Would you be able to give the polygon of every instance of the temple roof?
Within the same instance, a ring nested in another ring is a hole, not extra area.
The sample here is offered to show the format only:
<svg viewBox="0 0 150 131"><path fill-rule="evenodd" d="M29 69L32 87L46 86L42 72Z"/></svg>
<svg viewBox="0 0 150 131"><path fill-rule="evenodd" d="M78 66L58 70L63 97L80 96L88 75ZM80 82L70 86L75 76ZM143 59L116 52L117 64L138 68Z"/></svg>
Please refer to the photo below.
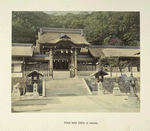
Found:
<svg viewBox="0 0 150 131"><path fill-rule="evenodd" d="M49 44L55 44L62 41L69 41L77 45L90 45L90 43L88 43L84 37L84 29L75 29L59 28L55 28L43 27L39 27L40 29L40 34L38 40L39 43L42 44L46 43Z"/></svg>
<svg viewBox="0 0 150 131"><path fill-rule="evenodd" d="M139 55L134 55L139 52L140 52L140 49L133 49L127 48L123 49L122 47L122 49L116 48L90 48L89 50L91 54L95 57L102 57L100 58L105 57L139 57Z"/></svg>
<svg viewBox="0 0 150 131"><path fill-rule="evenodd" d="M84 44L82 45L90 45L90 42L89 44L81 34L69 33L65 33L65 37L67 38L62 38L61 35L61 33L48 33L50 32L46 33L41 34L41 35L38 42L41 44L41 43L45 44L43 43L54 44L55 44L61 41L69 41L74 43L75 44L80 45Z"/></svg>
<svg viewBox="0 0 150 131"><path fill-rule="evenodd" d="M12 56L20 56L31 57L33 54L33 44L25 43L12 43Z"/></svg>

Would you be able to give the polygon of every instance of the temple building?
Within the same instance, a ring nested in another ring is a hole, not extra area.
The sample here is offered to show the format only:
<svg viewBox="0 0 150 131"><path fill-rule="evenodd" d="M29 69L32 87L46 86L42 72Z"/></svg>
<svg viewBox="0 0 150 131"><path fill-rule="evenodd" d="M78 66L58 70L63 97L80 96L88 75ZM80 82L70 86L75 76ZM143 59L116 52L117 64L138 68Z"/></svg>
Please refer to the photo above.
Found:
<svg viewBox="0 0 150 131"><path fill-rule="evenodd" d="M119 59L123 61L126 60L130 63L132 60L132 71L136 71L140 71L140 48L138 47L116 46L108 46L96 45L92 45L86 41L84 34L84 29L69 29L57 28L39 27L38 38L35 45L31 43L12 43L12 77L15 78L22 78L26 76L29 72L36 69L37 70L45 76L43 77L54 78L54 72L57 71L66 71L70 74L67 74L72 78L82 75L90 75L91 72L96 70L98 66L99 59L102 57L119 57ZM127 66L126 71L131 71ZM105 70L109 72L109 69Z"/></svg>

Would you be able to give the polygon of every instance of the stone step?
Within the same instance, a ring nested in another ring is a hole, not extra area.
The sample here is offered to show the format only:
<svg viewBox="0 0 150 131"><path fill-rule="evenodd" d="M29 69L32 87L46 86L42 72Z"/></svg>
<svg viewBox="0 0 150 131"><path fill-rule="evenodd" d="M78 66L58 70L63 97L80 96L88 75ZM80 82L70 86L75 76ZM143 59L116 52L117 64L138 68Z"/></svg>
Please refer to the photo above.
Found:
<svg viewBox="0 0 150 131"><path fill-rule="evenodd" d="M84 83L82 79L69 79L65 80L46 80L46 97L57 96L73 96L86 95L90 95L87 88Z"/></svg>
<svg viewBox="0 0 150 131"><path fill-rule="evenodd" d="M70 78L70 71L53 71L53 78L55 79L64 78L62 79L66 78Z"/></svg>

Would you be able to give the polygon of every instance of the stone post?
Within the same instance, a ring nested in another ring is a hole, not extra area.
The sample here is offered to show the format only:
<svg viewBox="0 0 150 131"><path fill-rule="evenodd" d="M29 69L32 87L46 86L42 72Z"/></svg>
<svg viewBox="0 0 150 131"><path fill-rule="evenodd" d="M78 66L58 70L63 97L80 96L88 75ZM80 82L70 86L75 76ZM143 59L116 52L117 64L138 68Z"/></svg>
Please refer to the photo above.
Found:
<svg viewBox="0 0 150 131"><path fill-rule="evenodd" d="M52 78L53 78L53 57L52 50L51 48L49 53L50 59L50 72L49 77Z"/></svg>
<svg viewBox="0 0 150 131"><path fill-rule="evenodd" d="M103 95L102 86L101 80L98 84L98 95Z"/></svg>
<svg viewBox="0 0 150 131"><path fill-rule="evenodd" d="M33 97L34 99L38 98L39 94L38 93L38 84L34 83L33 86Z"/></svg>
<svg viewBox="0 0 150 131"><path fill-rule="evenodd" d="M75 49L74 58L75 56L75 77L77 77L77 49Z"/></svg>
<svg viewBox="0 0 150 131"><path fill-rule="evenodd" d="M45 97L45 80L43 78L43 83L42 88L43 86L42 90L43 88L42 92L42 96Z"/></svg>

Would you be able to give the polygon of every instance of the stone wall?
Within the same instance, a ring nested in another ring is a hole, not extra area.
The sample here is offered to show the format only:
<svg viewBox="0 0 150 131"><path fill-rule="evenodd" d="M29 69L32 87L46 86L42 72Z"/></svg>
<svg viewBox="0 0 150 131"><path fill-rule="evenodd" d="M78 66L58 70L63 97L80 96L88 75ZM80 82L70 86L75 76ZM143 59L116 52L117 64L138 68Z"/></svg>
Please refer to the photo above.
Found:
<svg viewBox="0 0 150 131"><path fill-rule="evenodd" d="M91 71L95 70L95 65L88 65L82 64L78 64L77 67L78 67L78 71Z"/></svg>
<svg viewBox="0 0 150 131"><path fill-rule="evenodd" d="M116 78L105 78L103 83L102 84L104 89L111 93L113 92L114 83L116 80ZM125 86L125 84L123 80L121 79L119 79L119 83L118 84L120 89L122 93L126 93ZM140 77L136 77L137 81L135 81L136 85L135 88L137 92L140 92ZM95 80L93 76L92 78L88 78L88 80L86 77L86 81L88 85L93 84L94 84L94 83Z"/></svg>
<svg viewBox="0 0 150 131"><path fill-rule="evenodd" d="M44 63L40 64L26 64L25 70L27 71L31 71L36 69L37 70L39 71L44 70L44 71L48 70L49 66L49 64L47 63Z"/></svg>
<svg viewBox="0 0 150 131"><path fill-rule="evenodd" d="M78 71L78 76L89 76L95 71Z"/></svg>

